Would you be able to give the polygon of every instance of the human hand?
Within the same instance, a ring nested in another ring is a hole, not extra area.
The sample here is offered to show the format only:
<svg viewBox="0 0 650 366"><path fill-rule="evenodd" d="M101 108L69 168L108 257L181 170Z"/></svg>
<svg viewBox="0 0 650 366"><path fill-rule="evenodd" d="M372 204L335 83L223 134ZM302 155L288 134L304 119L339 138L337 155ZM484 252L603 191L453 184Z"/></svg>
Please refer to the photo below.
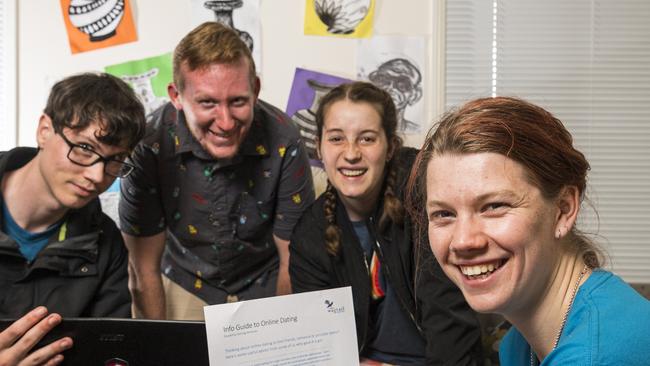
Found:
<svg viewBox="0 0 650 366"><path fill-rule="evenodd" d="M46 308L41 306L31 311L13 323L6 329L0 333L0 366L34 366L38 365L47 366L53 366L63 362L63 355L60 353L71 347L73 343L71 338L67 337L60 339L30 353L30 350L52 329L61 322L61 316L58 314L50 314L49 316Z"/></svg>
<svg viewBox="0 0 650 366"><path fill-rule="evenodd" d="M278 274L276 289L276 296L291 294L292 292L290 278L288 268L288 266L284 267L281 266L279 269Z"/></svg>
<svg viewBox="0 0 650 366"><path fill-rule="evenodd" d="M292 292L289 270L289 259L290 255L289 248L289 241L280 238L273 234L274 241L278 252L279 260L279 264L276 288L276 296L291 294Z"/></svg>

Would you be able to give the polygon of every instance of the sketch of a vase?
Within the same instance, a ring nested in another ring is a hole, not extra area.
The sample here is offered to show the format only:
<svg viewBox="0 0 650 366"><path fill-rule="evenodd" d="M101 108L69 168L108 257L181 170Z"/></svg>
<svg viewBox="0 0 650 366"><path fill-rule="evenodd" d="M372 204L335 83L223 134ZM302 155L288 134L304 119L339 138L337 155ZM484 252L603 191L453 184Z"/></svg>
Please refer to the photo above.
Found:
<svg viewBox="0 0 650 366"><path fill-rule="evenodd" d="M153 68L143 73L132 75L126 75L120 76L123 80L131 84L139 100L141 101L145 108L145 113L148 114L166 102L163 98L157 97L154 93L151 79L157 75L159 71L158 68Z"/></svg>
<svg viewBox="0 0 650 366"><path fill-rule="evenodd" d="M327 27L328 32L334 34L349 34L354 32L356 28L365 18L369 12L370 8L371 0L314 0L314 8L319 18Z"/></svg>
<svg viewBox="0 0 650 366"><path fill-rule="evenodd" d="M97 42L114 36L117 28L124 14L125 8L125 0L71 0L68 10L68 17L73 26L82 32L88 34L91 42Z"/></svg>
<svg viewBox="0 0 650 366"><path fill-rule="evenodd" d="M240 38L244 41L250 50L253 51L254 42L253 39L248 32L235 28L233 20L233 13L234 9L239 8L243 6L243 0L213 0L204 2L204 7L213 11L215 15L215 21L228 26L233 29L238 33Z"/></svg>
<svg viewBox="0 0 650 366"><path fill-rule="evenodd" d="M337 85L333 85L325 84L313 79L308 79L307 83L314 92L314 97L311 106L307 109L297 110L291 118L298 129L305 145L308 156L310 160L318 160L316 141L317 135L317 129L315 117L321 98Z"/></svg>

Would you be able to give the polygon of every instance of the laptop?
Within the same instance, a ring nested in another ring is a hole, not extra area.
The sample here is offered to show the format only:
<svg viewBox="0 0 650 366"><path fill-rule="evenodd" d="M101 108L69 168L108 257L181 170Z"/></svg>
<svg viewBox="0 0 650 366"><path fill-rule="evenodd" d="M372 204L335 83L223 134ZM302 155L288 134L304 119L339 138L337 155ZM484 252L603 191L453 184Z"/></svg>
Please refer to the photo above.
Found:
<svg viewBox="0 0 650 366"><path fill-rule="evenodd" d="M65 336L71 337L75 343L72 348L64 352L63 366L168 366L186 365L199 366L209 366L206 331L204 321L181 321L99 318L64 318L62 322L43 338L34 349ZM0 330L5 330L14 320L0 320Z"/></svg>

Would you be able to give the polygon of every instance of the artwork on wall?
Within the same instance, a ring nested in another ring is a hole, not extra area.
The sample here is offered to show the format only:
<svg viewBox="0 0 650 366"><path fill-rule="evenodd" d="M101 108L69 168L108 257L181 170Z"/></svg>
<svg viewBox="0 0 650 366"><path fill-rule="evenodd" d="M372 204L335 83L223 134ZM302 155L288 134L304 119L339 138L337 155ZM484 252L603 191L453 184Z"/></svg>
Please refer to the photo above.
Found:
<svg viewBox="0 0 650 366"><path fill-rule="evenodd" d="M304 142L310 162L316 195L320 195L325 189L327 184L327 177L316 151L317 147L316 142L317 132L315 116L321 98L337 85L352 81L345 78L300 68L296 68L286 110L287 115L290 116L294 124L298 129Z"/></svg>
<svg viewBox="0 0 650 366"><path fill-rule="evenodd" d="M14 57L18 52L18 29L17 24L18 6L17 1L3 1L0 4L0 137L0 151L6 151L17 146L17 137L19 129L17 121L18 113L18 98L17 94L18 88L18 57Z"/></svg>
<svg viewBox="0 0 650 366"><path fill-rule="evenodd" d="M71 50L73 54L136 41L137 37L130 6L130 0L60 0L61 7Z"/></svg>
<svg viewBox="0 0 650 366"><path fill-rule="evenodd" d="M167 86L172 80L172 56L170 52L162 55L139 60L130 61L105 67L105 71L121 78L129 83L136 92L138 97L145 107L145 112L148 114L169 100L167 92Z"/></svg>
<svg viewBox="0 0 650 366"><path fill-rule="evenodd" d="M241 38L250 48L256 65L258 73L261 69L261 36L260 13L260 0L192 0L191 4L192 18L192 27L196 26L207 21L216 21L227 25L237 31Z"/></svg>
<svg viewBox="0 0 650 366"><path fill-rule="evenodd" d="M366 38L372 35L374 16L375 0L305 0L305 15L304 34L311 35L330 36L352 38Z"/></svg>
<svg viewBox="0 0 650 366"><path fill-rule="evenodd" d="M305 144L310 162L314 165L321 166L320 162L316 154L316 131L315 114L319 104L320 98L337 85L351 81L351 80L323 73L300 68L296 68L290 94L287 105L286 112L299 130Z"/></svg>
<svg viewBox="0 0 650 366"><path fill-rule="evenodd" d="M367 80L389 92L395 103L398 115L398 131L407 134L418 134L422 132L422 126L425 121L424 101L422 100L423 88L425 57L425 38L418 37L381 36L366 40L360 40L357 49L357 75L359 79Z"/></svg>

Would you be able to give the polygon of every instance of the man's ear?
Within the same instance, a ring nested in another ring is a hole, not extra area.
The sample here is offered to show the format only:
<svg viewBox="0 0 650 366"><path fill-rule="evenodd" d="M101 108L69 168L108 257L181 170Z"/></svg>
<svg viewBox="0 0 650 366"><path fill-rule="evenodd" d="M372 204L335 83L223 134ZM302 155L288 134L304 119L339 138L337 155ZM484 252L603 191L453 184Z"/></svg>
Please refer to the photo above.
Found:
<svg viewBox="0 0 650 366"><path fill-rule="evenodd" d="M36 132L37 147L42 148L49 139L56 134L51 119L48 115L43 113L40 117Z"/></svg>
<svg viewBox="0 0 650 366"><path fill-rule="evenodd" d="M260 96L259 95L261 88L261 82L259 78L259 77L256 76L255 79L253 87L254 87L253 91L256 99Z"/></svg>
<svg viewBox="0 0 650 366"><path fill-rule="evenodd" d="M172 82L168 84L167 90L170 100L174 107L178 110L182 110L181 94L174 82Z"/></svg>
<svg viewBox="0 0 650 366"><path fill-rule="evenodd" d="M580 194L576 186L564 186L560 192L556 200L557 209L555 231L555 237L559 239L565 236L572 229L576 222L580 208Z"/></svg>

